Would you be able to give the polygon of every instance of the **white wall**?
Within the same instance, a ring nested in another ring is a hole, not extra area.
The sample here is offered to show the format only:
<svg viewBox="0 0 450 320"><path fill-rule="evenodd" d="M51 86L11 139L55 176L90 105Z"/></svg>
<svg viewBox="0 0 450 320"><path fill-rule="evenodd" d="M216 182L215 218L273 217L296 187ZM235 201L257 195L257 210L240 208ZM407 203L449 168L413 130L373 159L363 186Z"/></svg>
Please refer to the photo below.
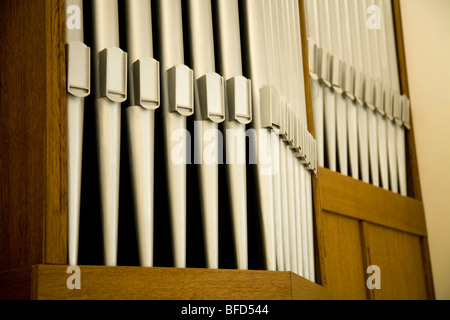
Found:
<svg viewBox="0 0 450 320"><path fill-rule="evenodd" d="M431 260L437 299L450 299L450 0L401 0L401 5L406 51L407 64L417 151L419 163L420 176L425 208L431 255Z"/></svg>

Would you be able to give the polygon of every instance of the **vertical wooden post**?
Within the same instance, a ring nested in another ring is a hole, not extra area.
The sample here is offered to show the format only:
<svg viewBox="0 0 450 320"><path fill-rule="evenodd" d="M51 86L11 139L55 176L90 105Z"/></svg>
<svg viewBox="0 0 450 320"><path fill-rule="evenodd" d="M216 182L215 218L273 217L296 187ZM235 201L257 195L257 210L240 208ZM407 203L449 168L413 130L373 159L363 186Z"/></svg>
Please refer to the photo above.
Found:
<svg viewBox="0 0 450 320"><path fill-rule="evenodd" d="M325 252L323 228L322 211L320 197L318 176L312 176L313 196L314 228L315 246L315 266L316 282L324 286L327 286ZM303 66L306 105L308 122L308 128L311 134L315 137L311 92L307 43L306 24L306 20L304 0L299 0L300 19Z"/></svg>
<svg viewBox="0 0 450 320"><path fill-rule="evenodd" d="M2 232L0 232L0 270L5 270L42 263L66 263L67 247L67 227L65 137L66 133L65 112L65 99L64 4L64 0L41 0L35 1L16 0L0 2L0 19L5 23L1 32L0 61L0 168L0 221Z"/></svg>
<svg viewBox="0 0 450 320"><path fill-rule="evenodd" d="M44 260L45 264L67 264L67 168L66 139L67 133L66 90L65 51L65 23L64 0L45 0L45 7L46 80L46 162L46 174L45 179L46 187L45 203Z"/></svg>

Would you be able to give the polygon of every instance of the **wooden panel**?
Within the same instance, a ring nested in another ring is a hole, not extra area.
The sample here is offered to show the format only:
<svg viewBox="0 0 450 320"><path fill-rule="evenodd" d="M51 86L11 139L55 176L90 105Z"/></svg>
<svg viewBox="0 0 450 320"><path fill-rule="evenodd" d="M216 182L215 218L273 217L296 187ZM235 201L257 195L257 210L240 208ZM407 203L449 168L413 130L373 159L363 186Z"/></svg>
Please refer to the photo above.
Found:
<svg viewBox="0 0 450 320"><path fill-rule="evenodd" d="M26 265L43 262L43 240L45 181L45 106L46 100L45 65L42 60L46 53L45 42L45 19L43 1L0 1L0 19L2 23L2 30L0 34L0 166L0 223L2 227L0 234L0 271Z"/></svg>
<svg viewBox="0 0 450 320"><path fill-rule="evenodd" d="M31 298L32 276L31 266L29 267L25 267L8 271L4 271L0 272L0 300L28 300Z"/></svg>
<svg viewBox="0 0 450 320"><path fill-rule="evenodd" d="M350 299L354 300L358 299L363 300L367 299L365 283L365 272L363 260L359 221L331 213L324 212L323 216L324 224L325 242L327 266L327 288L333 295L337 299Z"/></svg>
<svg viewBox="0 0 450 320"><path fill-rule="evenodd" d="M365 221L422 236L427 235L423 203L417 200L399 195L345 176L327 169L319 168L319 184L321 200L321 205L324 210L344 215Z"/></svg>
<svg viewBox="0 0 450 320"><path fill-rule="evenodd" d="M417 236L366 223L364 225L364 232L367 248L368 263L380 267L381 273L381 289L371 291L375 300L390 300L397 299L406 300L410 299L415 300L428 298L425 277L424 263L422 253L421 238Z"/></svg>
<svg viewBox="0 0 450 320"><path fill-rule="evenodd" d="M0 42L0 129L0 221L2 228L0 235L0 271L40 263L65 263L66 255L66 213L64 197L66 191L65 182L65 145L64 58L62 29L64 16L62 7L64 0L38 1L15 0L0 2L0 18L3 23Z"/></svg>
<svg viewBox="0 0 450 320"><path fill-rule="evenodd" d="M422 239L421 237L422 253L424 263L425 275L425 279L427 290L427 297L432 300L436 300L435 292L433 276L431 265L430 253L429 248L428 237L423 237Z"/></svg>
<svg viewBox="0 0 450 320"><path fill-rule="evenodd" d="M292 296L293 300L330 300L334 299L332 292L327 288L323 286L320 286L295 274L291 273Z"/></svg>
<svg viewBox="0 0 450 320"><path fill-rule="evenodd" d="M169 269L121 268L81 266L81 290L69 290L65 284L69 276L66 272L67 266L36 266L37 270L37 299L51 300L58 299L64 300L68 299L79 300L96 300L100 299L109 300L122 299L126 300L131 299L181 299L193 299L194 295L192 291L193 281L193 274L173 269Z"/></svg>
<svg viewBox="0 0 450 320"><path fill-rule="evenodd" d="M53 300L197 300L317 300L332 299L332 295L326 288L290 272L250 271L228 270L158 268L89 266L81 266L81 290L68 290L66 283L71 274L66 274L67 266L63 265L35 265L35 266L9 271L0 272L0 299L28 299Z"/></svg>
<svg viewBox="0 0 450 320"><path fill-rule="evenodd" d="M192 272L195 279L192 292L193 299L221 300L238 299L246 300L253 296L256 299L285 300L292 299L290 283L290 278L291 274L288 272L279 272L275 273L260 271L245 272L234 270L223 270L191 269L187 272Z"/></svg>
<svg viewBox="0 0 450 320"><path fill-rule="evenodd" d="M149 299L186 300L290 300L294 297L298 299L305 298L324 299L331 297L325 288L302 278L289 272L250 271L227 270L191 269L125 267L113 267L81 266L81 290L67 290L66 281L70 275L66 273L67 266L59 266L42 265L34 267L36 278L35 298L50 300L57 299L61 300L70 299L76 300L81 299L95 300L100 299L108 300L123 299L128 300L132 299L145 300Z"/></svg>
<svg viewBox="0 0 450 320"><path fill-rule="evenodd" d="M120 267L103 267L81 266L81 290L68 290L66 286L67 275L65 266L38 266L38 280L37 299L103 299L107 300L114 299L172 299L179 300L212 299L216 300L223 299L291 299L290 273L245 272L234 270L215 270L193 269Z"/></svg>
<svg viewBox="0 0 450 320"><path fill-rule="evenodd" d="M46 69L47 73L46 110L46 159L45 163L46 167L45 226L45 263L54 264L67 264L67 166L66 143L67 119L66 115L65 62L65 23L64 0L53 0L45 2L46 40Z"/></svg>

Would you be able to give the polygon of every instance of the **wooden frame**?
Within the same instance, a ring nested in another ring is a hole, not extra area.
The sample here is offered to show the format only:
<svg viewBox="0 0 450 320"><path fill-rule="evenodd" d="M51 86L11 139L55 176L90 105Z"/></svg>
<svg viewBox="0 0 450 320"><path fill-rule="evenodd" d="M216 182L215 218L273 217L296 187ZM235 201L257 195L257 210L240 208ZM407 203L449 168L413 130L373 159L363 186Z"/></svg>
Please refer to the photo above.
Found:
<svg viewBox="0 0 450 320"><path fill-rule="evenodd" d="M320 168L319 173L321 204L322 210L350 217L355 219L372 223L420 236L427 236L423 203L413 198L407 198L368 184L363 184L349 177L343 177L339 174L326 169ZM348 198L349 194L353 195Z"/></svg>
<svg viewBox="0 0 450 320"><path fill-rule="evenodd" d="M67 289L67 221L66 140L64 20L64 0L16 0L1 3L0 8L0 19L5 25L0 43L11 43L11 47L1 46L1 72L0 113L1 167L10 169L1 173L0 188L1 221L6 230L0 234L0 298L27 299L248 299L256 300L285 299L328 299L337 298L329 288L327 276L327 258L323 220L324 211L360 221L362 236L368 223L418 236L421 242L428 299L434 299L434 293L423 204L421 194L413 129L408 134L408 185L410 198L406 198L321 168L313 181L316 264L316 284L288 272L122 267L82 266L83 286L86 290L72 291ZM393 4L402 92L409 95L399 0L393 0ZM303 0L299 0L301 20L304 72L309 131L314 134L306 42L305 9ZM9 12L29 14L27 19L14 19ZM103 288L112 281L113 285L107 293ZM369 263L370 257L364 252L364 260ZM369 291L366 298L375 298ZM6 85L8 81L18 85ZM367 246L363 240L362 249ZM344 196L352 193L352 198ZM179 290L181 282L183 290Z"/></svg>
<svg viewBox="0 0 450 320"><path fill-rule="evenodd" d="M1 108L0 127L1 153L0 206L1 210L0 221L6 226L0 237L0 270L10 269L35 264L59 264L66 263L67 249L67 215L66 196L67 192L66 169L66 125L65 92L64 1L33 1L19 0L0 3L0 14L3 27L1 53L1 85L0 104Z"/></svg>

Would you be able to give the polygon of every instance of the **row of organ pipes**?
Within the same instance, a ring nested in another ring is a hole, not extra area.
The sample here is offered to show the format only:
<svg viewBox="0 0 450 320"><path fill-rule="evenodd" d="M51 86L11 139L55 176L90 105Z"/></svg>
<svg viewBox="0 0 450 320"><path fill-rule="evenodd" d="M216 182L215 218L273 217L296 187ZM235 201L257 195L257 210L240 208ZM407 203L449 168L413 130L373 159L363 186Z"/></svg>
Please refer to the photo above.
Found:
<svg viewBox="0 0 450 320"><path fill-rule="evenodd" d="M389 0L305 0L308 49L302 47L300 5L298 0L123 0L66 0L68 204L68 259L70 265L77 265L81 254L96 244L79 245L85 235L80 229L90 221L81 218L83 192L90 177L86 167L97 169L101 224L103 263L109 266L118 266L119 218L126 214L119 202L124 191L122 171L128 169L139 266L153 267L156 250L171 251L171 267L189 268L189 212L199 211L200 225L195 228L202 236L204 267L215 269L220 267L220 232L230 234L234 268L243 270L255 267L248 260L255 250L260 253L260 268L267 270L291 271L315 282L312 174L321 166L406 195L405 152L405 129L409 124L409 101L399 93L391 7ZM308 52L316 141L309 131L306 108L303 56L303 49ZM366 26L366 10L371 4L381 8L381 28L374 31ZM97 165L93 167L82 143L95 139ZM228 208L231 224L225 228L220 225L221 206ZM155 214L168 216L167 230L155 224ZM156 232L171 234L168 243L154 241ZM250 241L249 230L257 230L257 241ZM87 128L87 122L95 128L95 138ZM126 144L126 163L122 158L124 140ZM251 211L256 211L257 220L248 218ZM192 194L199 201L193 209ZM160 210L162 201L166 202L165 210Z"/></svg>

